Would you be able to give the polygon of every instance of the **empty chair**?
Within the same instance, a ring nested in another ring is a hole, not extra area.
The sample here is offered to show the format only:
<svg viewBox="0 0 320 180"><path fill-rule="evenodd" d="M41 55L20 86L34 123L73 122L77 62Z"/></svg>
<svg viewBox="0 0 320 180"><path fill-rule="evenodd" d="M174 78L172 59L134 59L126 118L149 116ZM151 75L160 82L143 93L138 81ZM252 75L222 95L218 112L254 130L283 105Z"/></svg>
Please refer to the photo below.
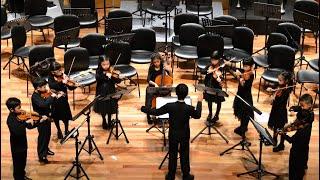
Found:
<svg viewBox="0 0 320 180"><path fill-rule="evenodd" d="M107 43L105 36L102 34L94 33L90 33L92 34L87 34L87 35L81 38L80 47L86 48L89 54L89 68L92 69L96 69L98 68L99 58L101 56L105 56L105 46Z"/></svg>
<svg viewBox="0 0 320 180"><path fill-rule="evenodd" d="M198 58L196 61L197 66L196 69L196 74L195 85L197 84L198 76L197 78L197 73L200 72L200 78L201 76L201 75L207 73L203 71L205 70L205 69L210 63L210 57L214 51L218 51L218 52L221 58L223 56L224 46L224 42L222 37L218 35L204 34L200 36L199 36L197 44L197 54Z"/></svg>
<svg viewBox="0 0 320 180"><path fill-rule="evenodd" d="M205 34L205 30L204 27L198 24L192 23L189 23L181 25L180 30L179 39L180 43L180 47L177 48L174 53L176 57L187 60L194 60L198 58L197 53L197 47L198 37L203 34ZM192 73L195 73L195 69L194 67L194 72ZM177 63L179 62L177 59Z"/></svg>
<svg viewBox="0 0 320 180"><path fill-rule="evenodd" d="M307 68L310 66L314 71L318 71L319 73L319 59L312 59L314 60L310 60L309 59Z"/></svg>
<svg viewBox="0 0 320 180"><path fill-rule="evenodd" d="M228 49L224 51L224 56L231 62L236 63L240 62L240 66L241 68L241 63L243 59L250 58L253 52L253 46L254 34L252 30L250 28L246 27L236 27L234 30L233 38L232 39L233 49Z"/></svg>
<svg viewBox="0 0 320 180"><path fill-rule="evenodd" d="M131 31L135 34L131 40L131 51L132 49L131 56L131 61L132 63L143 64L147 64L151 62L151 56L154 52L156 44L156 35L154 30L147 28L142 28Z"/></svg>
<svg viewBox="0 0 320 180"><path fill-rule="evenodd" d="M27 32L31 30L31 26L29 22L27 21L27 17L20 17L22 18L17 18L6 22L2 27L1 25L1 40L7 40L7 45L8 43L8 39L12 38L11 37L11 29L16 26L24 26L24 27L26 31ZM1 18L6 19L8 19L2 16L1 17Z"/></svg>
<svg viewBox="0 0 320 180"><path fill-rule="evenodd" d="M173 52L175 47L180 46L179 36L180 32L180 29L181 25L188 23L194 23L199 24L199 19L197 15L191 14L184 13L180 14L177 14L174 18L174 34L172 38L171 47L171 54L173 58Z"/></svg>
<svg viewBox="0 0 320 180"><path fill-rule="evenodd" d="M79 36L80 26L79 18L77 16L73 15L63 15L56 17L54 20L54 25L55 35L54 46L58 48L66 50L75 47L79 46L80 44Z"/></svg>
<svg viewBox="0 0 320 180"><path fill-rule="evenodd" d="M293 72L294 65L295 55L294 49L286 45L273 45L275 46L271 46L268 52L268 62L269 66L268 67L263 73L260 78L258 95L257 100L258 102L259 98L260 89L261 83L262 78L266 81L273 83L278 83L278 76L283 70L294 73Z"/></svg>
<svg viewBox="0 0 320 180"><path fill-rule="evenodd" d="M298 50L299 52L299 48L301 37L301 28L297 25L293 23L287 22L283 23L280 23L276 28L276 32L284 34L287 37L288 41L288 45L294 49L296 53Z"/></svg>
<svg viewBox="0 0 320 180"><path fill-rule="evenodd" d="M287 43L287 37L280 33L272 33L268 36L268 40L266 45L266 49L269 50L271 46L279 44L286 45ZM268 67L268 58L267 54L260 54L252 57L256 65L262 67Z"/></svg>
<svg viewBox="0 0 320 180"><path fill-rule="evenodd" d="M25 14L28 15L28 20L30 23L32 27L32 29L39 29L41 30L43 35L44 41L46 41L45 36L43 30L44 28L48 28L54 21L52 17L48 16L46 16L47 10L47 1L45 0L26 0L25 7ZM31 30L31 42L33 42L33 34Z"/></svg>
<svg viewBox="0 0 320 180"><path fill-rule="evenodd" d="M191 0L187 0L185 1L186 5L186 12L189 13L194 14L200 16L204 16L211 15L211 18L213 18L213 12L212 1L210 0L203 0L199 1Z"/></svg>
<svg viewBox="0 0 320 180"><path fill-rule="evenodd" d="M296 79L297 83L301 84L300 92L299 95L299 99L301 95L302 94L302 90L304 86L305 83L310 83L314 84L319 85L319 72L311 70L300 70L297 72ZM315 101L317 96L317 92L316 91L316 96L314 100Z"/></svg>
<svg viewBox="0 0 320 180"><path fill-rule="evenodd" d="M114 42L112 43L107 45L106 48L106 54L110 59L110 64L114 66L114 69L120 71L121 75L126 78L131 82L129 83L133 83L138 86L139 98L140 96L140 91L139 76L137 71L134 67L130 65L131 57L131 48L129 43L125 42ZM133 78L134 76L138 77L136 82L132 80L132 76ZM115 64L117 60L118 58L118 61L116 65Z"/></svg>

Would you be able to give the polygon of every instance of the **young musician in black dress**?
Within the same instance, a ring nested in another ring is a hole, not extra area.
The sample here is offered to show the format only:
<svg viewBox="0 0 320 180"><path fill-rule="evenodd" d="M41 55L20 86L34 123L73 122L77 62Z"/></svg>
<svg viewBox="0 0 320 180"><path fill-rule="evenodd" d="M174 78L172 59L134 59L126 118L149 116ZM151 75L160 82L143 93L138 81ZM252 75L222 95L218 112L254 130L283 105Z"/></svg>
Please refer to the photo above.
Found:
<svg viewBox="0 0 320 180"><path fill-rule="evenodd" d="M293 123L285 126L279 133L285 135L285 139L293 145L290 150L289 163L289 180L302 180L305 174L305 169L307 169L309 150L309 146L312 129L312 124L314 120L314 114L312 108L313 100L310 94L305 94L300 97L299 102L300 106L294 106L290 108L290 111L294 111L297 112L296 119ZM297 131L292 137L284 134L291 131Z"/></svg>
<svg viewBox="0 0 320 180"><path fill-rule="evenodd" d="M51 106L55 98L59 98L64 95L61 93L57 94L53 93L48 93L47 85L47 81L43 78L37 77L32 82L35 89L34 93L33 93L31 98L33 109L36 112L40 115L43 116L51 117ZM49 148L49 145L51 133L51 122L49 121L45 121L41 123L40 122L37 128L39 133L38 138L38 144L37 149L39 161L42 163L48 163L47 155L54 155L54 151L53 153Z"/></svg>
<svg viewBox="0 0 320 180"><path fill-rule="evenodd" d="M238 88L237 95L239 96L247 102L252 105L253 103L252 95L251 91L252 85L254 79L254 75L252 71L253 62L252 58L243 61L243 70L245 70L241 73L237 73L240 75ZM252 108L250 107L237 97L235 97L233 104L234 114L240 121L240 126L234 129L234 132L239 135L244 137L247 130L248 124L250 120L250 117L254 119L254 114Z"/></svg>
<svg viewBox="0 0 320 180"><path fill-rule="evenodd" d="M204 81L204 85L208 87L218 89L222 89L222 67L220 67L220 57L218 53L218 51L214 51L211 56L211 64L206 67L205 70L207 74L206 75ZM221 105L224 100L225 102L225 98L220 96L209 94L206 91L204 94L204 99L207 101L208 105L209 114L207 118L207 122L213 123L219 120L219 114L221 109ZM213 118L212 117L212 104L213 102L217 104L217 106L215 114Z"/></svg>
<svg viewBox="0 0 320 180"><path fill-rule="evenodd" d="M146 95L145 106L149 108L151 108L152 104L152 99L154 95L154 93L149 91L149 89L148 87L158 87L158 83L157 85L155 82L156 77L162 74L163 70L164 69L167 74L172 77L172 71L170 67L165 65L165 63L163 59L159 53L155 53L151 56L151 60L150 67L149 67L147 79L148 85L146 91ZM149 114L147 114L148 125L152 123L151 118Z"/></svg>
<svg viewBox="0 0 320 180"><path fill-rule="evenodd" d="M189 149L190 131L190 127L189 123L190 117L193 118L198 119L201 117L202 105L202 94L198 97L198 101L196 109L192 106L188 105L183 101L188 94L188 87L184 84L179 84L176 88L176 93L178 97L178 101L173 103L169 103L165 105L158 109L151 109L145 106L141 108L141 111L145 113L149 113L156 116L164 114L169 113L169 158L169 171L166 176L166 180L174 180L176 171L178 148L180 144L180 158L181 168L183 175L183 180L190 180L194 179L194 176L190 174Z"/></svg>
<svg viewBox="0 0 320 180"><path fill-rule="evenodd" d="M104 58L100 56L98 68L96 71L96 79L97 83L96 88L96 96L100 95L103 97L116 92L116 90L115 85L121 82L121 79L118 78L118 76L113 74L112 67L110 66L110 62L108 57ZM108 100L97 100L94 106L94 110L95 112L100 114L102 118L102 125L103 129L110 129L112 125L111 123L111 119L112 115L113 114L117 113L118 105L118 100L114 98L112 98ZM108 122L107 124L106 117L108 114Z"/></svg>
<svg viewBox="0 0 320 180"><path fill-rule="evenodd" d="M57 133L58 139L62 139L63 135L60 126L59 122L61 119L64 124L65 128L65 134L69 133L68 132L68 126L69 122L72 118L72 116L69 103L68 102L67 89L72 90L76 88L76 86L72 86L68 85L68 77L63 73L61 65L58 62L54 61L51 65L51 73L48 78L49 89L57 91L64 92L65 95L53 101L52 108L52 112L51 116L53 119L57 129Z"/></svg>
<svg viewBox="0 0 320 180"><path fill-rule="evenodd" d="M28 149L27 143L26 128L31 129L37 126L34 123L32 119L31 119L24 121L18 119L18 115L22 113L21 106L21 102L18 98L12 97L6 101L6 105L8 109L10 112L7 118L7 124L9 129L10 135L10 144L12 157L13 167L13 176L15 180L20 180L31 179L26 176L25 168L26 166L27 156L27 147ZM41 121L45 121L44 117Z"/></svg>
<svg viewBox="0 0 320 180"><path fill-rule="evenodd" d="M287 122L288 122L287 111L287 104L292 88L287 86L292 86L292 74L289 72L282 72L278 77L279 84L278 88L280 89L274 92L274 98L272 103L272 107L268 123L268 127L272 129L273 129L274 133L273 135L273 139L277 142L277 129L282 129ZM273 148L273 151L276 152L284 150L284 136L281 136L280 142L279 145ZM266 89L270 91L270 88Z"/></svg>

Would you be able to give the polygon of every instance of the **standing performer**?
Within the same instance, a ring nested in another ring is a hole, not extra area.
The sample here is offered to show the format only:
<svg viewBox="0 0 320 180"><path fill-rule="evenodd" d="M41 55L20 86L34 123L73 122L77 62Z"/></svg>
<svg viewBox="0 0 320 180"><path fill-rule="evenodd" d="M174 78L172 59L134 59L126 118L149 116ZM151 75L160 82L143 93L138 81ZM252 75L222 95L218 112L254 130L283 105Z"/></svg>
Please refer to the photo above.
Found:
<svg viewBox="0 0 320 180"><path fill-rule="evenodd" d="M283 72L278 76L279 86L279 90L275 91L274 94L274 98L272 103L272 107L268 123L268 127L274 131L273 138L277 145L277 135L278 135L277 131L278 129L282 129L287 122L288 122L287 111L287 105L288 99L292 90L293 89L287 86L292 86L293 81L292 80L292 74L289 72ZM281 139L279 145L273 148L273 152L278 152L284 150L284 136L281 136ZM270 88L266 89L270 91Z"/></svg>
<svg viewBox="0 0 320 180"><path fill-rule="evenodd" d="M149 87L158 87L158 84L155 83L155 80L157 76L161 76L163 72L163 68L168 75L172 77L172 70L169 66L163 65L165 64L163 59L159 53L154 53L151 57L151 61L150 66L148 72L147 80L148 84L146 91L146 96L145 105L147 108L151 108L152 104L152 99L155 94L154 93L149 91ZM151 119L150 114L147 113L147 118L148 124L152 124L152 120Z"/></svg>
<svg viewBox="0 0 320 180"><path fill-rule="evenodd" d="M60 98L53 101L52 108L52 112L51 116L53 119L57 129L57 133L58 139L62 139L63 135L60 126L59 121L60 119L64 123L65 129L65 136L68 132L68 126L69 122L72 118L72 116L69 103L68 104L68 99L67 90L73 90L77 87L74 85L68 84L68 82L71 82L67 76L63 73L61 65L58 62L54 61L51 65L52 69L51 68L51 73L48 79L49 88L52 90L59 91L63 92L65 95Z"/></svg>
<svg viewBox="0 0 320 180"><path fill-rule="evenodd" d="M178 101L173 103L169 103L163 106L159 109L150 109L144 106L141 109L142 112L147 113L158 116L164 114L169 113L169 168L168 166L169 171L166 176L166 180L174 180L176 171L178 148L180 144L180 158L181 168L183 175L183 180L190 180L194 179L194 176L190 174L189 150L190 128L189 122L190 118L199 119L201 117L202 103L202 94L198 97L198 101L196 109L192 106L188 105L183 101L188 94L188 87L184 84L179 84L176 88L176 93L178 97Z"/></svg>
<svg viewBox="0 0 320 180"><path fill-rule="evenodd" d="M222 89L222 82L221 78L222 72L222 67L220 67L220 62L219 64L220 58L218 52L219 51L214 51L211 56L211 64L206 67L205 70L207 74L206 75L204 81L204 85L208 87L218 89ZM219 114L221 109L221 105L224 100L225 102L225 97L209 94L206 92L204 92L204 97L208 104L209 116L208 114L207 120L208 122L213 123L214 123L219 120ZM215 111L215 115L212 119L212 104L213 102L217 104L216 113Z"/></svg>
<svg viewBox="0 0 320 180"><path fill-rule="evenodd" d="M35 125L32 119L31 119L24 121L18 119L18 115L19 115L24 112L21 109L21 102L18 98L12 97L6 101L6 105L8 109L10 112L7 118L7 124L9 129L10 135L10 144L12 157L13 167L13 176L15 180L27 180L31 179L27 177L26 174L25 170L27 158L27 150L28 146L27 145L26 128L31 129L35 127ZM42 121L46 120L45 119L44 117Z"/></svg>
<svg viewBox="0 0 320 180"><path fill-rule="evenodd" d="M96 79L97 83L96 90L96 96L100 95L103 97L116 92L116 90L115 85L121 82L120 78L119 80L119 75L115 74L115 72L111 66L110 67L110 62L108 57L106 58L100 57L100 61L98 67L96 71ZM94 110L95 112L100 114L102 118L102 125L103 129L110 129L112 125L111 123L111 119L112 115L113 114L117 113L118 105L118 100L114 98L112 98L108 100L97 100L94 106ZM108 115L108 124L106 121L106 115Z"/></svg>
<svg viewBox="0 0 320 180"><path fill-rule="evenodd" d="M243 66L244 72L241 74L238 70L236 74L240 75L239 80L239 82L237 94L239 96L243 99L250 104L253 104L252 94L251 92L252 84L254 79L254 75L252 71L253 61L251 57L250 59L244 60L243 62ZM243 137L245 137L245 133L248 129L247 128L250 118L254 118L254 114L252 108L251 108L245 104L242 100L237 97L235 97L233 105L234 113L234 114L240 121L240 126L234 129L234 132L239 135Z"/></svg>
<svg viewBox="0 0 320 180"><path fill-rule="evenodd" d="M312 124L314 120L314 114L312 108L313 100L310 94L303 94L299 100L300 106L294 106L290 108L290 111L294 111L297 112L297 119L292 123L284 127L279 133L285 135L285 138L290 143L292 143L292 146L290 150L289 165L289 180L302 180L305 174L305 169L308 168L307 164L308 162L309 146L312 129ZM287 132L295 131L296 129L296 133L291 137L284 134Z"/></svg>
<svg viewBox="0 0 320 180"><path fill-rule="evenodd" d="M51 115L51 106L54 100L54 97L60 98L64 94L58 94L58 95L47 90L47 82L45 79L41 78L35 78L32 83L35 89L34 93L33 93L31 98L33 109L36 112L40 115L50 117ZM38 138L38 144L37 149L39 160L41 163L45 163L45 164L49 163L48 158L47 160L47 155L54 155L54 152L53 152L48 148L51 134L51 122L49 121L45 121L41 123L40 122L37 128L39 133Z"/></svg>

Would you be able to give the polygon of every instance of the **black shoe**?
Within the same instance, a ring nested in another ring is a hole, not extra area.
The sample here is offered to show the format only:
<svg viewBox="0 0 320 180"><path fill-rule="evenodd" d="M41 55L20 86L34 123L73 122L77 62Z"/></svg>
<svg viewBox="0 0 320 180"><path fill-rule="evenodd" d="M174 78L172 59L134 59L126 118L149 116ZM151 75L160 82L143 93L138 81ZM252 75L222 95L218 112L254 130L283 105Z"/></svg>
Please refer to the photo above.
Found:
<svg viewBox="0 0 320 180"><path fill-rule="evenodd" d="M211 121L212 117L212 115L213 114L209 113L207 119L207 121Z"/></svg>
<svg viewBox="0 0 320 180"><path fill-rule="evenodd" d="M103 123L102 125L103 129L107 130L108 128L108 124L107 123Z"/></svg>
<svg viewBox="0 0 320 180"><path fill-rule="evenodd" d="M307 170L308 169L308 165L305 165L304 169Z"/></svg>
<svg viewBox="0 0 320 180"><path fill-rule="evenodd" d="M107 127L107 131L108 130L112 129L112 123L110 123L112 122L108 123Z"/></svg>
<svg viewBox="0 0 320 180"><path fill-rule="evenodd" d="M278 146L273 148L273 152L276 152L283 151L285 147L283 144L279 144Z"/></svg>
<svg viewBox="0 0 320 180"><path fill-rule="evenodd" d="M216 123L219 119L219 117L218 116L214 116L211 120L212 123Z"/></svg>
<svg viewBox="0 0 320 180"><path fill-rule="evenodd" d="M47 164L49 163L48 159L45 157L41 158L39 160L40 163Z"/></svg>
<svg viewBox="0 0 320 180"><path fill-rule="evenodd" d="M175 178L175 176L171 176L168 172L165 177L165 180L174 180Z"/></svg>
<svg viewBox="0 0 320 180"><path fill-rule="evenodd" d="M58 139L62 139L63 137L63 135L61 131L58 131L57 134Z"/></svg>
<svg viewBox="0 0 320 180"><path fill-rule="evenodd" d="M24 176L24 180L32 180L32 179L26 176Z"/></svg>
<svg viewBox="0 0 320 180"><path fill-rule="evenodd" d="M238 127L234 129L234 133L238 134L238 135L242 136L243 133L242 132L240 127Z"/></svg>
<svg viewBox="0 0 320 180"><path fill-rule="evenodd" d="M55 153L49 149L48 150L47 154L50 155L54 155Z"/></svg>
<svg viewBox="0 0 320 180"><path fill-rule="evenodd" d="M185 176L183 176L183 180L193 180L194 179L194 175L190 174L189 174Z"/></svg>

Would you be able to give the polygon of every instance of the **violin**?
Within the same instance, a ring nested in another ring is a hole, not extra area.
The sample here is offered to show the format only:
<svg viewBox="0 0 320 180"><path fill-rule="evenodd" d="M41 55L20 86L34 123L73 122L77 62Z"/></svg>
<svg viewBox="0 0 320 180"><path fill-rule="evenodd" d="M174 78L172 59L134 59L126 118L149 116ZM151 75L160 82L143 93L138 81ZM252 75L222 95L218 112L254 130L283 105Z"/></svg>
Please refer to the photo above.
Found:
<svg viewBox="0 0 320 180"><path fill-rule="evenodd" d="M64 92L60 91L58 92L52 89L51 90L47 90L43 92L40 92L41 97L45 99L49 98L53 94L57 95L60 94L63 96L65 95Z"/></svg>
<svg viewBox="0 0 320 180"><path fill-rule="evenodd" d="M76 87L80 86L79 83L76 82L68 78L68 76L64 74L58 76L54 76L55 80L59 82L62 82L68 86L72 87Z"/></svg>
<svg viewBox="0 0 320 180"><path fill-rule="evenodd" d="M110 67L109 69L105 71L106 76L111 77L111 76L116 78L120 78L120 76L121 72L119 70L115 70L114 67Z"/></svg>
<svg viewBox="0 0 320 180"><path fill-rule="evenodd" d="M21 112L17 117L19 121L26 121L31 119L35 121L37 121L41 120L42 116L41 117L38 113L34 112L28 113L24 110L21 111Z"/></svg>

